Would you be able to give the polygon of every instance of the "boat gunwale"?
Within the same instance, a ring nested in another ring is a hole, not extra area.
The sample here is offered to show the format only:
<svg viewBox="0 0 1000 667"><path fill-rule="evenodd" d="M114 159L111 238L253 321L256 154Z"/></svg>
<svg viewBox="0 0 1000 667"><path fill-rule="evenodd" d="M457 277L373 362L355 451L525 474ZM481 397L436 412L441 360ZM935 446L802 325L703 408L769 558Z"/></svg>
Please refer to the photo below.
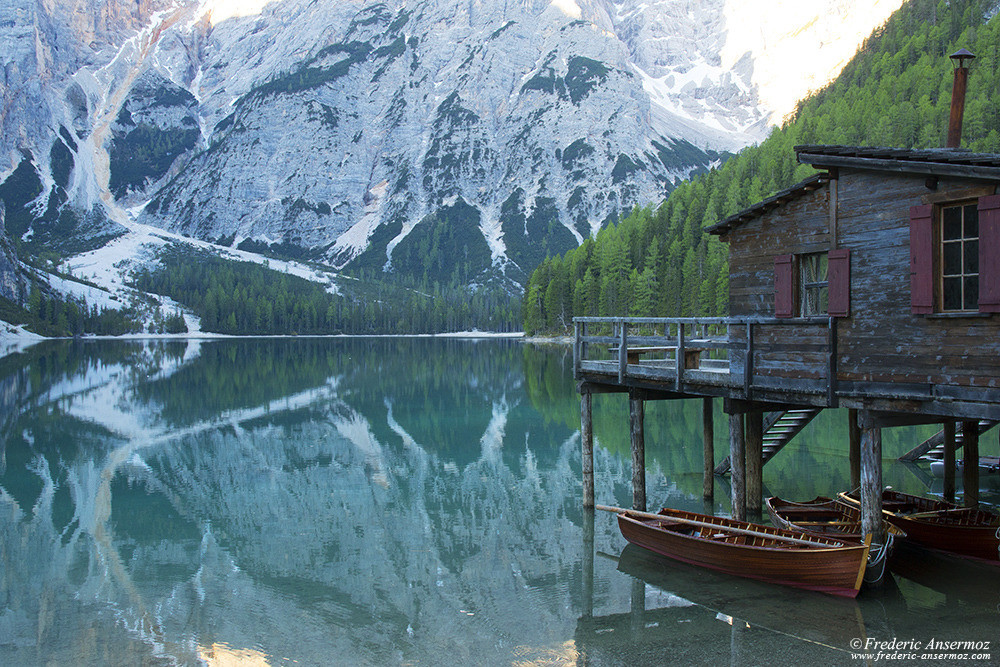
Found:
<svg viewBox="0 0 1000 667"><path fill-rule="evenodd" d="M850 528L857 527L857 532L835 529L833 533L822 531L823 527L830 527L829 524L820 523L815 526L806 527L781 514L782 509L795 508L800 508L804 509L815 508L819 511L821 505L830 505L831 509L826 512L817 511L816 514L838 514L845 517L845 512L859 511L856 505L844 502L838 498L832 498L825 496L817 496L814 500L802 502L787 500L774 495L765 499L765 504L773 522L785 524L790 529L823 536L836 535L843 535L845 539L860 540L865 537L861 527L860 512L856 522L852 520L850 524L843 524L840 528ZM885 522L887 531L896 538L903 538L907 535L901 527L889 522L886 517ZM775 500L784 504L779 507L775 506Z"/></svg>
<svg viewBox="0 0 1000 667"><path fill-rule="evenodd" d="M749 523L723 517L705 517L712 519L735 522L775 532L779 537L775 542L780 542L780 537L792 537L813 543L807 546L785 542L785 546L769 546L733 543L699 535L686 534L661 526L651 525L656 519L647 519L629 516L627 511L619 516L650 529L668 533L673 536L686 538L697 542L743 550L768 551L783 553L799 553L839 551L846 549L860 548L860 546L839 538L816 535L807 532ZM727 525L705 521L724 529ZM691 514L683 510L671 510ZM669 519L671 515L667 514L663 517ZM678 526L685 525L678 522Z"/></svg>

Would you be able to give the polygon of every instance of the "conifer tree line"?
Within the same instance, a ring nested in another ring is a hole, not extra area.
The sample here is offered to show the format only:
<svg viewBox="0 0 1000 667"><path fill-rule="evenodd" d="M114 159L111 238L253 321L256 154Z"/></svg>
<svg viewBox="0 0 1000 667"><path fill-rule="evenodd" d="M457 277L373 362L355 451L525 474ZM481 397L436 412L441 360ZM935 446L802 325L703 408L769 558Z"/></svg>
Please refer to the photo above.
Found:
<svg viewBox="0 0 1000 667"><path fill-rule="evenodd" d="M105 308L89 304L83 299L60 295L32 280L24 306L0 296L0 319L14 324L23 325L28 329L41 335L53 337L68 337L88 334L113 336L140 333L187 333L186 321L179 312L165 313L159 308L152 309L147 305L130 305L123 308Z"/></svg>
<svg viewBox="0 0 1000 667"><path fill-rule="evenodd" d="M516 330L521 319L518 303L500 288L482 287L472 294L463 286L443 286L437 283L410 288L375 280L342 280L338 286L340 294L331 294L324 286L299 277L276 272L256 263L227 260L214 255L173 248L164 251L156 268L139 270L133 277L133 285L139 290L167 296L189 308L200 318L202 330L233 335L280 335L377 334L391 333L412 334L473 330L507 332Z"/></svg>
<svg viewBox="0 0 1000 667"><path fill-rule="evenodd" d="M573 316L725 316L728 308L728 247L702 230L790 186L814 173L810 166L797 164L793 146L805 144L832 144L910 148L938 148L945 145L954 68L947 55L965 47L977 56L970 66L962 147L977 152L1000 153L1000 23L996 0L951 1L910 0L870 37L833 83L799 103L793 115L760 145L746 148L719 167L679 185L662 204L634 210L563 256L546 258L531 275L526 286L523 305L525 333L564 332L570 328Z"/></svg>

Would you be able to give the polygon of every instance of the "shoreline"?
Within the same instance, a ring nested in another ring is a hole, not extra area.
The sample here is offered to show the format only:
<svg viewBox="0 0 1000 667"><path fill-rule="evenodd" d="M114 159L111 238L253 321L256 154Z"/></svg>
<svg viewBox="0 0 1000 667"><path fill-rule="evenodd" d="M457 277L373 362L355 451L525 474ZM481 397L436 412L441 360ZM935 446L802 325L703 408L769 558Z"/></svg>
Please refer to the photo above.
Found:
<svg viewBox="0 0 1000 667"><path fill-rule="evenodd" d="M69 340L88 341L157 341L264 339L346 339L369 338L446 338L464 340L519 340L527 344L571 346L573 342L572 336L527 336L522 332L507 332L471 331L415 334L318 334L304 335L286 334L238 335L199 331L173 334L134 333L116 336L108 335L88 335L77 337L45 337L26 330L21 327L0 322L0 359L10 355L20 353L37 344L49 341Z"/></svg>

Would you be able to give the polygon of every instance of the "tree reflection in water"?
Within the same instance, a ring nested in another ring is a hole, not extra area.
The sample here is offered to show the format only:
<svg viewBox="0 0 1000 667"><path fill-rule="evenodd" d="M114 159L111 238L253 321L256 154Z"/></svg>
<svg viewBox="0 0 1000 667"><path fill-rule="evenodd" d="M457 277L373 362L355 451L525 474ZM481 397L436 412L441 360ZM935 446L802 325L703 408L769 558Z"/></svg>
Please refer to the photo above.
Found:
<svg viewBox="0 0 1000 667"><path fill-rule="evenodd" d="M735 640L697 598L704 588L680 589L701 577L698 572L657 582L594 553L621 554L623 543L612 518L587 515L580 508L578 406L566 350L537 348L517 342L413 339L261 339L201 342L61 342L37 346L0 364L0 423L3 429L0 505L3 610L0 616L0 663L33 664L52 661L178 663L296 660L306 664L493 664L595 661L608 650L623 661L647 655L643 646L670 643L695 651L693 640L714 642L706 655L731 655ZM700 409L677 404L651 406L648 487L656 502L700 511ZM630 497L630 457L618 405L596 400L598 500L613 502ZM795 649L822 660L843 640L833 632L765 627L738 640L740 656L767 656L792 635ZM677 607L648 634L606 632L587 619L625 615L634 626L637 599ZM985 604L963 609L971 624L996 621L996 611ZM774 469L773 486L795 475L800 453ZM798 606L829 618L829 601L806 595ZM810 465L837 456L834 446L810 449ZM720 613L753 596L736 586ZM813 480L813 486L837 483L838 465L828 466L832 480Z"/></svg>

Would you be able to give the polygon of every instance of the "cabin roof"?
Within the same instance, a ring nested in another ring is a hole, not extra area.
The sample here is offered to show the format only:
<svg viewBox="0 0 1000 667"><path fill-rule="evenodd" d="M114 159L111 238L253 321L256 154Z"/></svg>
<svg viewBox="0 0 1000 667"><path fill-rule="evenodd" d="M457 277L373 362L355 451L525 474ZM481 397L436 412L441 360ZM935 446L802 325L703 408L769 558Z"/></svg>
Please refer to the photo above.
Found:
<svg viewBox="0 0 1000 667"><path fill-rule="evenodd" d="M966 150L941 148L935 149L907 149L829 145L801 145L794 148L800 163L823 168L845 167L868 170L941 176L953 176L987 180L1000 180L1000 154L984 153L974 153Z"/></svg>
<svg viewBox="0 0 1000 667"><path fill-rule="evenodd" d="M799 162L828 170L843 168L922 175L929 177L959 177L973 180L1000 181L1000 154L971 152L959 149L908 149L830 145L802 145L794 147ZM749 207L706 229L708 233L721 235L792 200L824 186L831 177L828 172L818 174Z"/></svg>
<svg viewBox="0 0 1000 667"><path fill-rule="evenodd" d="M828 173L821 173L812 176L784 190L745 209L706 229L708 233L719 235L725 234L734 228L752 219L763 215L770 211L779 207L792 200L805 195L820 188L825 187L830 178Z"/></svg>

